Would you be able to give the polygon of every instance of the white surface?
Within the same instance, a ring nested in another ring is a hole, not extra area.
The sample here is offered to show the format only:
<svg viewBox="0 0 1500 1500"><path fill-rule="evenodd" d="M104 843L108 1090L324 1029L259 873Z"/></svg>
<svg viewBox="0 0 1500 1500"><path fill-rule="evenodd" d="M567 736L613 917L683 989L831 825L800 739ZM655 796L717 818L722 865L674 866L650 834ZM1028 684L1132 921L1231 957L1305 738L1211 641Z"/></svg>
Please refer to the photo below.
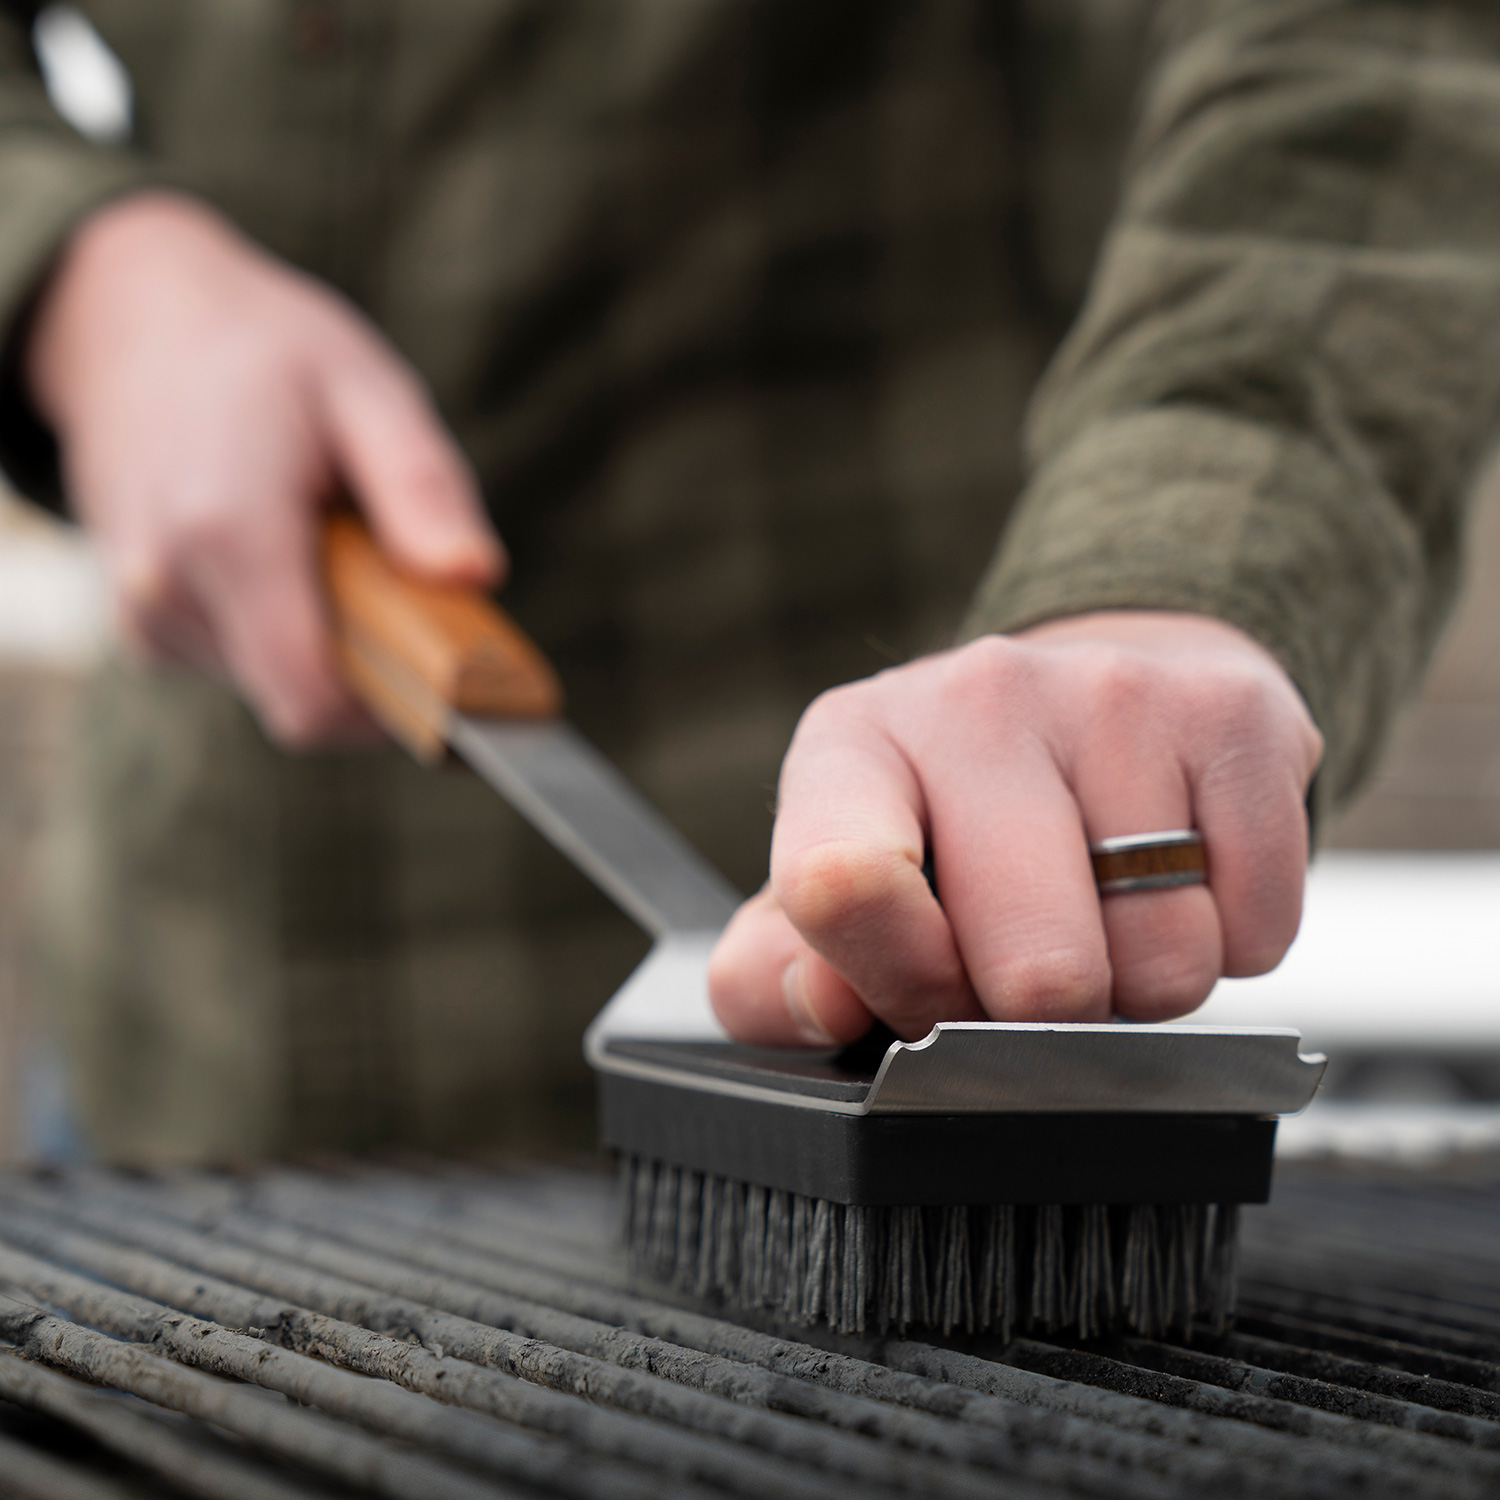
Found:
<svg viewBox="0 0 1500 1500"><path fill-rule="evenodd" d="M713 1013L708 997L707 966L718 933L670 935L657 941L647 956L589 1026L585 1036L585 1055L593 1059L609 1036L627 1036L682 1040L728 1041L728 1035Z"/></svg>
<svg viewBox="0 0 1500 1500"><path fill-rule="evenodd" d="M0 532L0 657L13 662L62 667L79 667L92 660L103 646L105 635L105 597L103 581L91 554L82 542L61 529L38 527Z"/></svg>
<svg viewBox="0 0 1500 1500"><path fill-rule="evenodd" d="M33 38L49 99L64 119L87 138L104 143L119 143L128 139L132 127L133 91L128 73L83 14L72 5L56 4L42 8L34 23Z"/></svg>
<svg viewBox="0 0 1500 1500"><path fill-rule="evenodd" d="M1301 1115L1282 1119L1277 1130L1276 1154L1281 1160L1333 1155L1364 1160L1414 1164L1432 1163L1460 1153L1500 1150L1500 1105L1468 1104L1441 1106L1363 1104L1317 1101Z"/></svg>
<svg viewBox="0 0 1500 1500"><path fill-rule="evenodd" d="M1319 857L1310 873L1302 929L1282 965L1266 977L1221 982L1193 1021L1218 1025L1296 1026L1309 1048L1333 1053L1355 1047L1500 1048L1500 853L1434 853L1332 852Z"/></svg>

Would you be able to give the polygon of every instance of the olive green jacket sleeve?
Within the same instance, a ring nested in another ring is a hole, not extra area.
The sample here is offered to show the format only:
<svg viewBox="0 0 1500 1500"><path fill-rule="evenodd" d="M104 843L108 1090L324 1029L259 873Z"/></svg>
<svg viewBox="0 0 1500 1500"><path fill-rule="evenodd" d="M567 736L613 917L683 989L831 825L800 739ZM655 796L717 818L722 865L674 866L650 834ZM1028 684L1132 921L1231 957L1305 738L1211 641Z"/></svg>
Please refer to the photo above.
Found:
<svg viewBox="0 0 1500 1500"><path fill-rule="evenodd" d="M1464 506L1494 433L1500 381L1500 6L1435 0L1198 0L1166 10L1164 58L1148 92L1131 172L1084 311L1040 387L1029 419L1030 482L966 625L970 635L1110 606L1195 610L1227 619L1268 645L1299 685L1328 741L1318 800L1345 796L1366 771L1402 694L1414 683L1455 590Z"/></svg>
<svg viewBox="0 0 1500 1500"><path fill-rule="evenodd" d="M29 26L33 5L0 2L0 469L29 493L57 498L51 440L32 417L19 387L19 329L47 268L74 226L100 204L147 181L146 165L130 153L89 143L68 126L50 106L30 47Z"/></svg>

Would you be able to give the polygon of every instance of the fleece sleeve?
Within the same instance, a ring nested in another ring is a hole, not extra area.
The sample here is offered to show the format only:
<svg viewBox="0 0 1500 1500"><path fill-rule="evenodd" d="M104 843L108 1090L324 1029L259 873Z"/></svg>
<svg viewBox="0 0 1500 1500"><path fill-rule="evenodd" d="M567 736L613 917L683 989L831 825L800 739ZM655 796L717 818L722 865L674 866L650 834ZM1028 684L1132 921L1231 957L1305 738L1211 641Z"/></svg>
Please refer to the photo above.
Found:
<svg viewBox="0 0 1500 1500"><path fill-rule="evenodd" d="M1328 742L1319 800L1344 797L1366 772L1401 696L1414 684L1455 592L1466 504L1495 433L1500 386L1500 8L1487 0L1199 0L1170 7L1124 194L1082 314L1040 386L1028 422L1029 482L966 623L969 636L1097 609L1127 607L1198 611L1230 621L1267 645L1297 682Z"/></svg>

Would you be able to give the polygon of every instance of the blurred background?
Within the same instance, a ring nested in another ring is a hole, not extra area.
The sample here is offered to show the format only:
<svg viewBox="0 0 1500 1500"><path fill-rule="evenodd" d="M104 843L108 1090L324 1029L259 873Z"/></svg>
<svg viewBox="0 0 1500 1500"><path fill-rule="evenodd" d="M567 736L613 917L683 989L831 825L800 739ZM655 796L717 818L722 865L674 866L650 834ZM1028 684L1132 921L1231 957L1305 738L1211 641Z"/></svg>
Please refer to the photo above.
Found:
<svg viewBox="0 0 1500 1500"><path fill-rule="evenodd" d="M69 729L74 693L104 639L103 597L98 575L78 534L22 504L0 488L0 1160L59 1149L61 1069L45 1042L41 1000L28 974L25 939L27 882L52 784L51 774Z"/></svg>

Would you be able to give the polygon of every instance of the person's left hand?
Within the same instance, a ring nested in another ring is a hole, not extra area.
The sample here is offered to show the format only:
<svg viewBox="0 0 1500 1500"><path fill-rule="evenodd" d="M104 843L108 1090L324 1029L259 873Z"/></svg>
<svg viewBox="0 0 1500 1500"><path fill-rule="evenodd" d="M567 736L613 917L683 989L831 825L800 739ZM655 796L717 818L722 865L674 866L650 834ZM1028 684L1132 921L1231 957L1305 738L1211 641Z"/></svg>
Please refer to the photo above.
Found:
<svg viewBox="0 0 1500 1500"><path fill-rule="evenodd" d="M374 728L337 668L318 569L317 532L322 511L342 492L362 510L390 557L417 576L480 586L498 581L506 562L469 467L413 370L377 329L338 293L251 243L214 209L181 195L152 191L109 202L75 229L38 300L24 357L30 394L58 437L69 500L97 543L123 643L149 661L186 663L233 680L273 738L287 745L309 746L368 736Z"/></svg>

